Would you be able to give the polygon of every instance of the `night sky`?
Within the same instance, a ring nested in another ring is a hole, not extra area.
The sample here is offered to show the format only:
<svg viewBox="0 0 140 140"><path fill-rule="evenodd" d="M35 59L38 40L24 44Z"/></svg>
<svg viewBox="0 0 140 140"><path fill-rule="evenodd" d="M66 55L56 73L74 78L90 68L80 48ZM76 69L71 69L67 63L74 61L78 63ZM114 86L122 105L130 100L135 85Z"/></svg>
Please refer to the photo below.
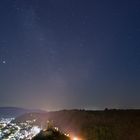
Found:
<svg viewBox="0 0 140 140"><path fill-rule="evenodd" d="M140 0L1 0L0 3L0 106L10 106L30 108L37 108L49 110L68 109L78 108L81 109L103 109L107 107L110 108L140 108Z"/></svg>

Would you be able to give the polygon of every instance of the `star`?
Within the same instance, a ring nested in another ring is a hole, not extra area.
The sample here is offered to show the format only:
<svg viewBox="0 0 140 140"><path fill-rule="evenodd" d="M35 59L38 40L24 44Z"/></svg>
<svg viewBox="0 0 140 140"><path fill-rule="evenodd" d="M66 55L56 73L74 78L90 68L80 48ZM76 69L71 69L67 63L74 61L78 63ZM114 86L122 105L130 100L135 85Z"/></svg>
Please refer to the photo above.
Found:
<svg viewBox="0 0 140 140"><path fill-rule="evenodd" d="M6 64L6 61L4 60L1 62L4 64Z"/></svg>

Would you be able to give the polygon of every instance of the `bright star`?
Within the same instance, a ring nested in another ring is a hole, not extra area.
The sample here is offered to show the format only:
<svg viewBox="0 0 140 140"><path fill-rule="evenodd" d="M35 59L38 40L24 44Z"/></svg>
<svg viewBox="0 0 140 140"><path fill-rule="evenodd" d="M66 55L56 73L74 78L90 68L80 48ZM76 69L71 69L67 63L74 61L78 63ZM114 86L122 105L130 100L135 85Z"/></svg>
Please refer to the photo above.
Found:
<svg viewBox="0 0 140 140"><path fill-rule="evenodd" d="M4 60L1 62L4 64L6 64L6 61Z"/></svg>

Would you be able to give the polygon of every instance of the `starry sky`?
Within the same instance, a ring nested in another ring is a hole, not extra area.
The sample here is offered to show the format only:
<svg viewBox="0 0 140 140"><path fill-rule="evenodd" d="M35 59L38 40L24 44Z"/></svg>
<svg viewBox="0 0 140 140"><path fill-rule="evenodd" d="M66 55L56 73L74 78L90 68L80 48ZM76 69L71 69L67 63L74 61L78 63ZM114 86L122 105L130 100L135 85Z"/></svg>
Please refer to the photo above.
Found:
<svg viewBox="0 0 140 140"><path fill-rule="evenodd" d="M30 108L37 108L49 110L68 109L78 108L81 109L103 109L107 107L110 108L140 108L140 24L140 0L1 0L0 3L0 106L10 106Z"/></svg>

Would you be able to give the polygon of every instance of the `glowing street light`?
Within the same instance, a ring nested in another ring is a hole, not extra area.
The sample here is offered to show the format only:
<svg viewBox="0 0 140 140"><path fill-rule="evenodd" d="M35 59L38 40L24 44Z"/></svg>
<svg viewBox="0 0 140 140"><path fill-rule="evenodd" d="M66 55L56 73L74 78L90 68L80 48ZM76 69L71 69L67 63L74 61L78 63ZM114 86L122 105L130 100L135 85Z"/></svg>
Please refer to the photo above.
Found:
<svg viewBox="0 0 140 140"><path fill-rule="evenodd" d="M73 140L80 140L76 137L74 137Z"/></svg>

